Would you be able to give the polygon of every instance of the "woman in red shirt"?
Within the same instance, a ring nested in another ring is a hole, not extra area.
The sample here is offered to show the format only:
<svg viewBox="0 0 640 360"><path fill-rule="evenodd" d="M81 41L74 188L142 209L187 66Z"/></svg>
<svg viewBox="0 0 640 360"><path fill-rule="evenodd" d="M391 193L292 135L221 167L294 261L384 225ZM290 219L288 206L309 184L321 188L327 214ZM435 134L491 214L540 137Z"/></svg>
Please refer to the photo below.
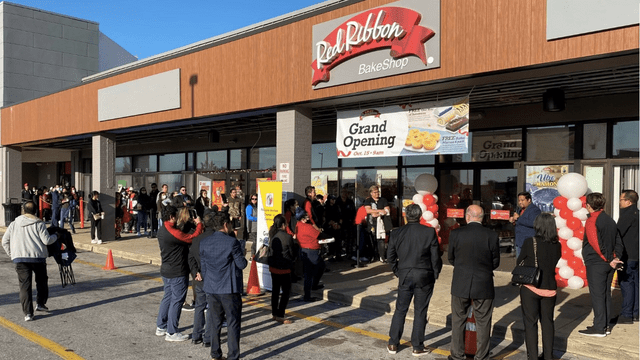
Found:
<svg viewBox="0 0 640 360"><path fill-rule="evenodd" d="M304 209L298 208L296 211L297 226L296 227L296 237L301 247L301 257L303 262L304 282L304 301L309 302L319 300L316 298L312 298L310 294L311 290L317 290L321 289L325 286L319 283L321 277L325 269L325 264L320 255L320 245L317 238L320 232L316 227L311 224L309 216Z"/></svg>

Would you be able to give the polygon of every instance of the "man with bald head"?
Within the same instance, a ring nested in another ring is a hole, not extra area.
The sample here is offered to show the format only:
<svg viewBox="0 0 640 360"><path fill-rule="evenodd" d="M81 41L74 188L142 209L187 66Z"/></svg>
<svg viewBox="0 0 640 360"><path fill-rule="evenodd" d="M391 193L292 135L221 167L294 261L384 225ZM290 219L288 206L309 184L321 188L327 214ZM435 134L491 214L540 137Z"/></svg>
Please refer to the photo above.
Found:
<svg viewBox="0 0 640 360"><path fill-rule="evenodd" d="M484 211L480 206L472 205L466 209L465 215L467 226L451 231L449 239L448 258L450 264L454 266L451 289L452 327L451 354L447 359L452 360L461 360L466 359L464 352L465 346L464 339L465 324L469 309L472 305L476 320L477 342L477 350L474 360L484 360L489 359L490 334L493 305L493 300L495 296L493 278L493 271L498 267L500 262L499 241L497 233L482 226Z"/></svg>

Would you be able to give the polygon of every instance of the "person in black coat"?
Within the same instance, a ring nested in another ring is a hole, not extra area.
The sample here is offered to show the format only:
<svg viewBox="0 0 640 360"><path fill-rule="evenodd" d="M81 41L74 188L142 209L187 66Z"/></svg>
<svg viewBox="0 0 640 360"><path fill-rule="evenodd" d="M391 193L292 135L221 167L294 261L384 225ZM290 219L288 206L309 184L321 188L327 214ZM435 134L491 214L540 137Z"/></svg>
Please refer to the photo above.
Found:
<svg viewBox="0 0 640 360"><path fill-rule="evenodd" d="M517 263L526 266L537 266L540 270L540 283L536 288L532 285L522 285L520 289L521 306L525 328L525 338L528 360L538 360L538 318L542 327L543 360L553 360L552 356L554 340L554 309L556 301L556 294L557 284L555 278L555 268L558 261L561 257L561 245L558 240L555 218L551 214L543 213L536 217L534 224L535 236L524 241Z"/></svg>
<svg viewBox="0 0 640 360"><path fill-rule="evenodd" d="M624 253L621 259L624 263L624 271L619 271L620 280L620 284L623 300L621 312L617 322L619 324L631 324L635 321L638 321L639 313L639 215L637 204L638 196L636 191L630 190L624 190L620 197L620 215L617 224L618 231L621 237L624 247Z"/></svg>
<svg viewBox="0 0 640 360"><path fill-rule="evenodd" d="M270 245L272 254L268 261L272 280L272 293L271 300L273 320L277 321L283 324L292 324L291 320L285 319L285 312L288 302L291 290L291 274L296 256L294 252L294 242L292 236L286 232L287 224L286 218L281 213L275 216L273 224L269 231ZM282 289L282 294L279 293Z"/></svg>
<svg viewBox="0 0 640 360"><path fill-rule="evenodd" d="M396 307L392 320L389 333L390 338L387 348L388 352L392 354L396 353L402 334L406 315L412 298L414 298L414 317L411 341L414 356L420 356L431 352L424 347L425 333L428 306L433 292L435 281L438 277L442 267L437 236L434 229L424 226L419 223L422 213L419 205L413 204L406 207L406 215L408 223L400 228L391 232L388 250L388 261L399 280Z"/></svg>
<svg viewBox="0 0 640 360"><path fill-rule="evenodd" d="M201 264L199 251L200 247L200 242L214 233L213 219L214 213L208 213L204 216L203 221L205 228L204 232L193 240L189 250L188 261L191 274L194 280L193 282L195 291L195 307L193 328L192 335L192 344L198 344L203 343L207 347L211 345L212 326L212 320L209 316L205 323L205 315L211 314L204 311L207 305L206 294L203 288L203 282L201 279Z"/></svg>
<svg viewBox="0 0 640 360"><path fill-rule="evenodd" d="M475 359L480 360L489 359L490 334L493 305L495 294L493 278L493 271L500 265L499 237L497 233L482 226L484 211L480 206L472 205L466 209L465 219L468 225L450 232L448 256L449 263L454 266L451 289L452 327L450 360L461 360L466 359L464 352L464 330L469 308L472 304L476 320L477 338L477 349Z"/></svg>

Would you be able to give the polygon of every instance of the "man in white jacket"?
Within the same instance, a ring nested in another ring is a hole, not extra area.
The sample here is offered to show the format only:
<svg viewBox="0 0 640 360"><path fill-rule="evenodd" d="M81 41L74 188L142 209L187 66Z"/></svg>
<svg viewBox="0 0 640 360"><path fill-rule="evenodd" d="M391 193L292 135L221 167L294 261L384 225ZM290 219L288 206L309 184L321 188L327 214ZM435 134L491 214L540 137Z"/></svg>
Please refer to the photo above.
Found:
<svg viewBox="0 0 640 360"><path fill-rule="evenodd" d="M35 216L36 208L32 200L24 203L24 215L18 216L9 226L2 239L2 245L5 251L16 265L20 289L19 296L26 322L33 320L34 312L32 297L32 273L35 273L35 277L37 293L37 311L48 311L46 304L48 297L48 281L46 265L46 260L48 256L47 245L53 244L57 239L57 235L49 235L45 223Z"/></svg>

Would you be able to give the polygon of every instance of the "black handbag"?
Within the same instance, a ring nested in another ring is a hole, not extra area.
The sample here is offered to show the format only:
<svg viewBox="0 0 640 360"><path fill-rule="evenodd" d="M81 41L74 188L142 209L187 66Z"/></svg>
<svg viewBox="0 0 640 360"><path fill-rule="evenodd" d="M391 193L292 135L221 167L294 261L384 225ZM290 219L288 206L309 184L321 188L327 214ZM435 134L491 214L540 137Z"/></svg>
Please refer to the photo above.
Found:
<svg viewBox="0 0 640 360"><path fill-rule="evenodd" d="M256 252L255 257L255 261L267 265L269 265L269 258L272 256L273 252L271 248L268 244L265 244L260 247L260 249Z"/></svg>
<svg viewBox="0 0 640 360"><path fill-rule="evenodd" d="M541 272L538 267L537 258L537 242L535 236L533 239L534 248L534 252L535 266L524 266L524 259L516 266L512 272L512 277L511 282L523 285L528 284L538 288L541 278Z"/></svg>

